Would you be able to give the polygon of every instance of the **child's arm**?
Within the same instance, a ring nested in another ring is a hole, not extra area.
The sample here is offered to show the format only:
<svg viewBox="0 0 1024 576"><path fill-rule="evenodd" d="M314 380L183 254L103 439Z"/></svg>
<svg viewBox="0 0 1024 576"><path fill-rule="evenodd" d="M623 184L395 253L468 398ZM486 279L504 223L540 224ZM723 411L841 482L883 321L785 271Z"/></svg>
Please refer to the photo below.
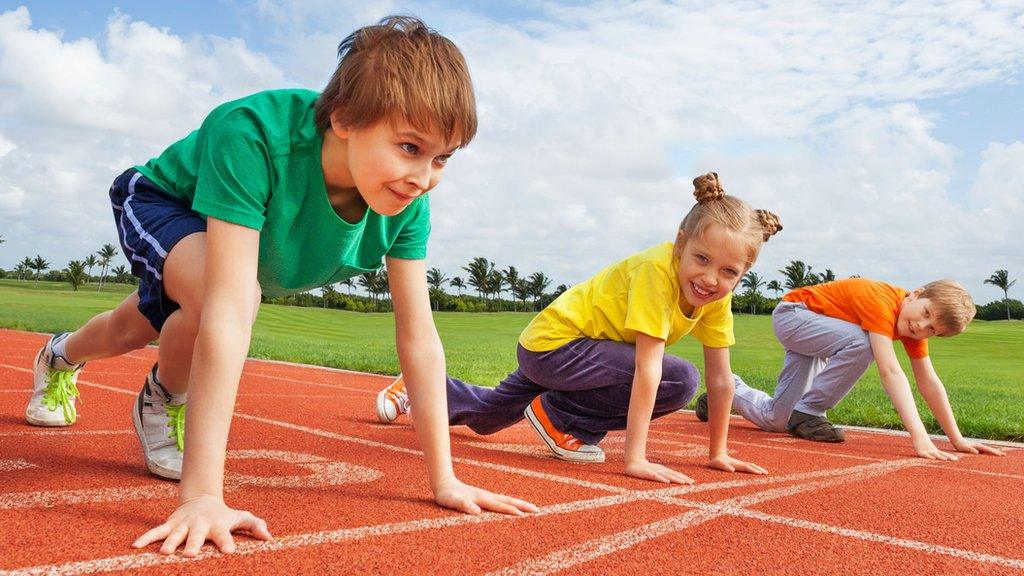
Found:
<svg viewBox="0 0 1024 576"><path fill-rule="evenodd" d="M185 436L185 450L177 510L162 524L138 538L133 545L138 548L163 539L162 553L171 554L184 542L184 556L196 556L206 539L212 540L222 552L233 552L235 548L231 531L244 530L261 539L271 539L265 522L249 513L231 509L223 501L224 466L227 440L239 379L250 341L251 327L258 300L256 272L258 259L259 231L225 222L210 217L205 244L204 292L201 317L195 344L189 381Z"/></svg>
<svg viewBox="0 0 1024 576"><path fill-rule="evenodd" d="M534 512L538 509L531 503L464 484L455 477L452 464L449 439L445 360L441 343L433 320L426 279L426 266L424 260L406 260L388 257L386 261L394 310L396 329L396 346L411 405L415 406L414 424L426 464L431 488L439 505L472 514L480 514L481 508L503 513L520 515L525 511Z"/></svg>
<svg viewBox="0 0 1024 576"><path fill-rule="evenodd" d="M625 463L625 474L633 477L667 483L692 484L693 480L685 475L659 464L649 462L646 457L646 446L650 422L656 400L657 391L661 381L665 341L642 333L637 333L635 363L635 369L628 409L624 459Z"/></svg>
<svg viewBox="0 0 1024 576"><path fill-rule="evenodd" d="M728 456L727 442L730 414L735 385L730 363L729 347L715 348L704 346L705 380L708 393L709 437L709 466L716 469L732 472L738 471L759 474L767 474L767 470L757 465Z"/></svg>
<svg viewBox="0 0 1024 576"><path fill-rule="evenodd" d="M910 436L917 455L923 458L945 460L958 460L956 455L939 450L928 435L918 413L909 382L898 361L893 348L892 338L869 331L869 339L874 357L884 389L890 398Z"/></svg>
<svg viewBox="0 0 1024 576"><path fill-rule="evenodd" d="M944 386L935 371L929 357L910 360L914 374L916 384L922 396L952 444L958 451L976 454L981 453L1004 456L1002 451L979 443L966 440L959 430L948 399Z"/></svg>

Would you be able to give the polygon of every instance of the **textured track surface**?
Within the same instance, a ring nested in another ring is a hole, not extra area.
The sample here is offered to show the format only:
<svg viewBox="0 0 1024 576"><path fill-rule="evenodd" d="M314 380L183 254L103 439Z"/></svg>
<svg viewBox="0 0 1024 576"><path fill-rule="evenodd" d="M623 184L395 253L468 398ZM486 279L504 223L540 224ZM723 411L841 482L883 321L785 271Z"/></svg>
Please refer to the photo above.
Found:
<svg viewBox="0 0 1024 576"><path fill-rule="evenodd" d="M621 476L622 433L611 435L604 444L609 456L604 464L574 465L551 459L525 422L487 438L453 427L453 450L458 474L466 481L532 500L542 511L525 519L489 514L473 517L445 511L432 504L413 429L407 422L382 427L374 420L373 399L388 377L250 360L245 367L229 444L227 502L265 517L277 539L266 543L238 536L239 554L221 555L208 546L197 560L132 550L129 542L173 511L177 485L147 476L130 418L131 403L156 355L151 348L121 358L90 363L78 382L83 398L79 421L69 429L39 429L24 424L23 409L31 388L31 362L45 336L0 329L0 574L70 574L105 572L223 574L340 572L347 574L678 574L682 573L809 574L1024 574L1024 449L1010 447L1006 458L967 455L956 463L934 463L914 457L906 437L853 429L843 445L821 445L763 432L734 419L730 439L735 455L768 467L769 477L721 473L706 468L706 427L687 411L654 421L650 442L651 457L696 478L697 485L669 487Z"/></svg>

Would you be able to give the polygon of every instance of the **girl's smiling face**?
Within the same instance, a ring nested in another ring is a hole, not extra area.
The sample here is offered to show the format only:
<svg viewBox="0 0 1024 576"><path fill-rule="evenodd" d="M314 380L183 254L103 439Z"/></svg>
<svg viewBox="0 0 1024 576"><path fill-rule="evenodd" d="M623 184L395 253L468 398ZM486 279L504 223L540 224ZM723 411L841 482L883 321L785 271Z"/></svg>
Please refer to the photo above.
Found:
<svg viewBox="0 0 1024 576"><path fill-rule="evenodd" d="M706 228L702 237L687 238L681 230L676 242L676 253L679 259L678 276L682 299L695 308L702 306L725 297L734 289L748 268L749 249L744 242L733 233L719 224L712 224Z"/></svg>

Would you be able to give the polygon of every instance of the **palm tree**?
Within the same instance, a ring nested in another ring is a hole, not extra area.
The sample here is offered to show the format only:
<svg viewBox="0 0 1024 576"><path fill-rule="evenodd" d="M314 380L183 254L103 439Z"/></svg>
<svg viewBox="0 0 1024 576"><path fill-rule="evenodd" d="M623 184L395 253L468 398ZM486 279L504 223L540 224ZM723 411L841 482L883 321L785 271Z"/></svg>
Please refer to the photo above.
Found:
<svg viewBox="0 0 1024 576"><path fill-rule="evenodd" d="M535 272L529 276L527 281L529 285L529 294L533 299L533 306L535 310L538 299L542 297L544 292L551 283L551 279L546 276L543 272Z"/></svg>
<svg viewBox="0 0 1024 576"><path fill-rule="evenodd" d="M328 284L321 287L322 293L323 306L325 309L329 307L328 306L329 301L336 297L337 291L332 284Z"/></svg>
<svg viewBox="0 0 1024 576"><path fill-rule="evenodd" d="M359 285L365 289L370 295L376 306L378 290L380 283L379 277L382 272L379 270L375 270L361 275L358 281Z"/></svg>
<svg viewBox="0 0 1024 576"><path fill-rule="evenodd" d="M40 273L45 270L49 269L50 265L48 261L44 259L38 254L32 261L32 266L30 267L36 271L36 276L35 280L37 284L38 282Z"/></svg>
<svg viewBox="0 0 1024 576"><path fill-rule="evenodd" d="M760 295L758 290L766 283L756 272L748 271L743 277L741 281L742 287L747 289L746 295L751 298L751 313L756 314L757 299Z"/></svg>
<svg viewBox="0 0 1024 576"><path fill-rule="evenodd" d="M492 267L488 275L486 283L487 292L497 296L497 301L496 303L497 311L501 311L501 293L504 289L505 284L505 280L504 276L500 270L497 270Z"/></svg>
<svg viewBox="0 0 1024 576"><path fill-rule="evenodd" d="M1012 280L1009 279L1008 270L1002 269L997 271L984 281L984 283L993 285L1004 291L1004 302L1006 306L1007 314L1007 320L1011 320L1010 308L1008 294L1008 290L1016 283L1016 279Z"/></svg>
<svg viewBox="0 0 1024 576"><path fill-rule="evenodd" d="M113 245L108 243L103 245L103 247L96 253L100 257L101 273L101 279L97 291L101 290L105 282L107 268L111 262L112 259L117 255L118 251Z"/></svg>
<svg viewBox="0 0 1024 576"><path fill-rule="evenodd" d="M69 262L66 272L68 279L72 286L73 291L77 291L80 286L86 282L86 274L84 261L73 260Z"/></svg>
<svg viewBox="0 0 1024 576"><path fill-rule="evenodd" d="M494 268L494 264L483 257L476 257L468 263L468 265L463 267L469 276L468 280L468 284L476 289L478 293L486 304L486 298L489 274Z"/></svg>
<svg viewBox="0 0 1024 576"><path fill-rule="evenodd" d="M346 287L349 296L353 295L352 294L352 290L355 285L355 280L352 278L347 278L344 280L342 280L339 284Z"/></svg>
<svg viewBox="0 0 1024 576"><path fill-rule="evenodd" d="M6 242L5 238L1 235L0 236L0 244Z"/></svg>
<svg viewBox="0 0 1024 576"><path fill-rule="evenodd" d="M518 271L515 267L510 265L508 268L501 272L505 283L513 294L513 310L516 311L516 301L517 299L516 292L520 279Z"/></svg>
<svg viewBox="0 0 1024 576"><path fill-rule="evenodd" d="M531 295L531 287L530 282L526 279L517 279L511 288L513 299L521 301L524 305L524 311L526 307L525 304L525 299Z"/></svg>
<svg viewBox="0 0 1024 576"><path fill-rule="evenodd" d="M111 270L111 271L116 282L122 283L126 283L129 275L129 270L123 265L119 265Z"/></svg>
<svg viewBox="0 0 1024 576"><path fill-rule="evenodd" d="M91 276L91 269L99 263L94 253L90 255L86 257L82 263L86 266L88 271L88 275Z"/></svg>
<svg viewBox="0 0 1024 576"><path fill-rule="evenodd" d="M439 309L440 297L443 292L442 286L449 280L438 268L430 268L427 272L427 281L431 288L433 293L437 296L434 303L434 310L437 311Z"/></svg>
<svg viewBox="0 0 1024 576"><path fill-rule="evenodd" d="M785 287L791 290L812 284L815 276L811 272L812 267L799 260L793 260L783 269L778 271L785 277Z"/></svg>
<svg viewBox="0 0 1024 576"><path fill-rule="evenodd" d="M19 279L24 280L28 278L29 272L34 269L34 260L30 257L26 257L22 261L18 263Z"/></svg>
<svg viewBox="0 0 1024 576"><path fill-rule="evenodd" d="M767 283L766 289L775 292L777 299L779 293L783 291L782 287L778 280L773 280Z"/></svg>
<svg viewBox="0 0 1024 576"><path fill-rule="evenodd" d="M449 281L449 285L457 289L461 298L462 292L466 285L461 277L456 276Z"/></svg>
<svg viewBox="0 0 1024 576"><path fill-rule="evenodd" d="M826 268L824 272L818 277L820 281L819 283L824 283L834 281L836 280L836 276L834 272L830 269Z"/></svg>

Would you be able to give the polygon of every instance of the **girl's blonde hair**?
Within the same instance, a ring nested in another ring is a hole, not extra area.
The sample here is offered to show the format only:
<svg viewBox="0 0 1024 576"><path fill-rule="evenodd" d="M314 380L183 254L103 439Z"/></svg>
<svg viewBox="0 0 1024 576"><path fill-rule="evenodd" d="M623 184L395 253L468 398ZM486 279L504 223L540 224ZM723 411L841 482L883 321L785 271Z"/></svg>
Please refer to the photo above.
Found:
<svg viewBox="0 0 1024 576"><path fill-rule="evenodd" d="M778 216L766 210L754 210L743 200L726 194L720 183L717 173L711 172L694 178L694 195L697 201L682 221L679 228L683 238L700 238L711 224L718 224L731 231L746 245L748 257L746 262L748 269L756 260L763 243L783 228Z"/></svg>

